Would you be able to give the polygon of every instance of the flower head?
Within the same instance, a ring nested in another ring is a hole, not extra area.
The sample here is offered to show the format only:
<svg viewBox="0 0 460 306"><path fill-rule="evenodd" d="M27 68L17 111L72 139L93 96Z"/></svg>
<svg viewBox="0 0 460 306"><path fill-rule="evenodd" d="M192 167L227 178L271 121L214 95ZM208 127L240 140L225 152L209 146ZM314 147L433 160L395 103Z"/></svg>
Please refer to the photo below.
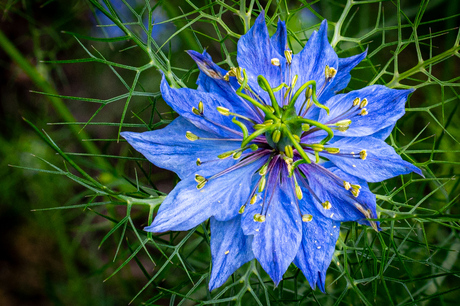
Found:
<svg viewBox="0 0 460 306"><path fill-rule="evenodd" d="M405 161L383 140L389 135L395 123L404 113L404 104L411 90L396 90L377 85L344 94L335 94L347 86L350 79L350 71L365 57L366 53L347 58L338 58L327 39L327 21L323 22L318 32L313 33L302 52L295 54L288 48L285 24L279 21L276 33L270 38L262 13L251 29L239 40L237 58L239 67L227 71L216 65L206 53L187 52L197 63L201 71L198 81L198 89L172 89L163 78L161 89L164 99L180 116L164 129L142 133L123 132L122 136L137 150L158 166L176 172L181 180L163 202L154 221L146 230L156 232L189 230L209 218L211 223L211 249L213 262L210 289L221 286L232 273L247 261L256 258L275 283L279 283L288 267L292 262L301 270L313 289L317 285L324 292L326 271L331 261L341 222L354 221L379 229L379 223L368 219L377 219L375 195L369 190L367 182L378 182L397 175L413 172L422 174L418 168Z"/></svg>

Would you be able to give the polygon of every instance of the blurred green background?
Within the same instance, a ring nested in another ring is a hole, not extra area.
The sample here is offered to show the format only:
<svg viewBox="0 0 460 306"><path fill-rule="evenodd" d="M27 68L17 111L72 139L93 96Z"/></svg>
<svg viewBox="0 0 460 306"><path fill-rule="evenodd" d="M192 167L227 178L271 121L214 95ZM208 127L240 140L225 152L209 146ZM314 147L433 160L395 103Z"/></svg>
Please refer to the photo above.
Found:
<svg viewBox="0 0 460 306"><path fill-rule="evenodd" d="M139 255L110 280L103 282L131 253L137 237L131 233L125 240L119 231L98 248L102 239L124 215L125 208L112 205L91 209L36 211L32 210L88 203L92 198L89 190L62 175L48 174L10 166L51 169L41 158L63 169L68 166L20 117L25 118L48 133L65 153L93 153L94 156L71 156L77 163L101 183L120 192L136 192L136 177L141 185L169 193L177 179L174 174L150 166L123 141L117 142L118 125L126 99L108 104L93 118L94 122L114 123L89 125L81 132L82 125L50 124L62 122L87 122L99 108L100 104L46 96L33 91L88 98L107 99L126 93L127 89L114 72L131 82L135 73L99 63L82 63L60 64L42 62L88 58L84 48L113 62L134 66L144 65L149 58L129 41L104 42L80 38L81 45L69 32L100 38L124 35L113 27L96 26L111 23L87 1L25 1L3 0L0 4L0 77L0 130L0 195L0 231L2 247L0 254L0 305L125 305L141 290L155 269L145 254ZM421 87L412 95L408 108L412 108L394 131L390 142L408 151L405 156L425 167L428 181L412 183L394 197L397 202L413 205L421 201L421 207L437 210L449 205L444 212L458 216L453 219L416 224L418 220L411 220L410 239L414 244L397 242L401 257L389 253L385 260L394 260L395 270L388 272L388 277L407 279L407 270L417 277L452 271L460 271L458 225L459 208L454 205L460 188L457 180L450 180L459 174L460 131L458 105L460 63L458 48L439 62L405 79L402 83L409 86L424 84L428 75L432 85ZM391 82L393 74L377 75L382 70L393 71L393 62L385 66L397 49L399 74L418 65L418 55L426 59L443 53L455 46L460 18L460 3L454 0L417 1L375 1L352 7L344 29L346 37L365 37L360 43L344 40L338 45L339 57L354 55L368 47L369 59L353 72L349 89L359 89L375 79L379 83ZM177 20L154 26L154 37L160 46L179 29L183 29L161 49L170 60L173 70L188 86L193 87L197 76L196 66L183 51L189 49L201 51L203 47L226 69L231 60L235 63L236 38L226 34L225 29L193 12L195 5L211 15L225 6L206 1L171 1L158 2L156 22L180 16ZM335 23L346 6L347 1L283 1L270 3L267 10L272 22L288 16L293 48L297 52L320 20L311 10ZM433 296L423 303L455 304L460 295L456 289L460 284L455 272L438 278L428 278L402 286L392 286L389 290L397 303L409 302L411 293L417 299ZM174 117L160 98L134 97L128 107L123 130L143 131ZM139 303L155 295L162 295L156 303L169 305L171 293L160 288L177 286L176 278L187 278L183 270L173 266L134 302ZM160 74L154 68L141 75L137 90L155 93L159 90ZM243 34L244 29L238 16L228 12L218 18L235 33ZM200 244L197 257L205 261L200 264L193 258L195 277L209 266L209 249ZM406 182L397 178L386 183L373 185L377 193L387 195ZM148 209L136 207L130 215L140 230L147 222ZM373 304L388 302L384 294L372 297L378 282L370 286L359 285ZM124 22L136 21L119 0L113 3ZM370 33L379 15L391 29ZM415 37L412 26L403 27L398 35L398 15L405 25L416 22L423 8ZM341 302L356 305L363 302L351 291ZM330 297L315 301L331 305L342 291L333 291ZM357 229L350 225L342 239L356 239ZM275 290L274 298L285 304L295 303ZM341 274L331 267L329 283ZM112 263L120 238L122 242L119 257ZM239 9L239 4L226 0L227 5ZM113 157L96 157L95 153ZM398 5L403 13L396 15ZM408 267L400 266L406 259ZM403 40L413 43L397 44ZM452 289L448 294L437 295Z"/></svg>

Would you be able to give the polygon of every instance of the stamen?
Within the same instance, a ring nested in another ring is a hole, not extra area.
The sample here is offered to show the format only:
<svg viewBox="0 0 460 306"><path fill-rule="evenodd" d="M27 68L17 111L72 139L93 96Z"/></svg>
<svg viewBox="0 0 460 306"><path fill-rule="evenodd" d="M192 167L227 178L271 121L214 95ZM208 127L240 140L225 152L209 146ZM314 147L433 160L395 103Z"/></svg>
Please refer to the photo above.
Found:
<svg viewBox="0 0 460 306"><path fill-rule="evenodd" d="M217 111L221 114L225 116L229 116L230 114L229 109L221 106L218 106L217 109Z"/></svg>
<svg viewBox="0 0 460 306"><path fill-rule="evenodd" d="M265 222L265 218L266 220L265 216L258 213L259 214L255 214L253 218L255 222L261 222L259 223Z"/></svg>
<svg viewBox="0 0 460 306"><path fill-rule="evenodd" d="M271 60L271 64L275 66L280 66L280 62L278 58L272 58Z"/></svg>
<svg viewBox="0 0 460 306"><path fill-rule="evenodd" d="M249 203L252 205L256 202L257 198L257 194L254 194L251 198Z"/></svg>
<svg viewBox="0 0 460 306"><path fill-rule="evenodd" d="M352 183L351 188L352 189L351 192L352 193L354 197L358 197L359 195L361 186L359 185L353 185Z"/></svg>
<svg viewBox="0 0 460 306"><path fill-rule="evenodd" d="M237 152L233 153L233 157L232 155L233 159L234 159L236 160L240 158L242 154L242 150L238 150Z"/></svg>
<svg viewBox="0 0 460 306"><path fill-rule="evenodd" d="M325 150L325 151L332 154L336 154L340 153L340 148L336 148L328 147L323 149Z"/></svg>
<svg viewBox="0 0 460 306"><path fill-rule="evenodd" d="M363 149L359 154L361 159L364 160L366 159L367 155L367 150Z"/></svg>
<svg viewBox="0 0 460 306"><path fill-rule="evenodd" d="M368 110L367 112L366 108L364 108L360 111L359 115L364 116L368 114Z"/></svg>
<svg viewBox="0 0 460 306"><path fill-rule="evenodd" d="M201 162L200 158L197 158L196 163L197 166L201 166L202 162Z"/></svg>
<svg viewBox="0 0 460 306"><path fill-rule="evenodd" d="M293 158L294 154L293 155L293 150L292 146L288 145L286 145L285 148L285 150L284 150L287 157L292 158Z"/></svg>
<svg viewBox="0 0 460 306"><path fill-rule="evenodd" d="M302 221L304 222L308 222L312 221L313 217L311 214L306 214L302 215Z"/></svg>
<svg viewBox="0 0 460 306"><path fill-rule="evenodd" d="M360 104L360 98L358 97L354 99L353 102L353 106L358 106L356 105Z"/></svg>
<svg viewBox="0 0 460 306"><path fill-rule="evenodd" d="M274 143L278 143L281 137L281 131L279 130L274 130L271 135L272 139Z"/></svg>
<svg viewBox="0 0 460 306"><path fill-rule="evenodd" d="M322 205L324 209L329 210L333 207L332 206L330 202L328 201L326 201L320 204Z"/></svg>
<svg viewBox="0 0 460 306"><path fill-rule="evenodd" d="M197 108L193 107L192 108L192 112L196 115L201 116L202 114Z"/></svg>
<svg viewBox="0 0 460 306"><path fill-rule="evenodd" d="M191 141L195 141L199 139L199 137L191 132L189 131L187 131L186 134L186 138Z"/></svg>
<svg viewBox="0 0 460 306"><path fill-rule="evenodd" d="M225 152L218 155L217 157L220 159L225 159L231 156L235 153L235 150L233 150L231 151Z"/></svg>
<svg viewBox="0 0 460 306"><path fill-rule="evenodd" d="M361 102L359 107L362 108L366 107L368 105L368 101L367 98L364 98Z"/></svg>
<svg viewBox="0 0 460 306"><path fill-rule="evenodd" d="M293 52L290 50L285 50L284 53L286 59L288 64L291 64L292 60L292 58Z"/></svg>
<svg viewBox="0 0 460 306"><path fill-rule="evenodd" d="M199 190L203 188L207 182L207 180L204 181L198 184L196 188Z"/></svg>
<svg viewBox="0 0 460 306"><path fill-rule="evenodd" d="M203 176L196 174L195 175L195 181L198 183L202 183L200 182L206 181L206 177L205 179Z"/></svg>
<svg viewBox="0 0 460 306"><path fill-rule="evenodd" d="M239 214L243 214L246 206L246 204L245 204L243 205L242 205L238 212Z"/></svg>
<svg viewBox="0 0 460 306"><path fill-rule="evenodd" d="M347 191L348 190L352 187L350 183L346 181L344 181L344 187Z"/></svg>
<svg viewBox="0 0 460 306"><path fill-rule="evenodd" d="M260 193L265 189L266 181L266 176L264 176L266 175L262 176L258 186L258 192Z"/></svg>

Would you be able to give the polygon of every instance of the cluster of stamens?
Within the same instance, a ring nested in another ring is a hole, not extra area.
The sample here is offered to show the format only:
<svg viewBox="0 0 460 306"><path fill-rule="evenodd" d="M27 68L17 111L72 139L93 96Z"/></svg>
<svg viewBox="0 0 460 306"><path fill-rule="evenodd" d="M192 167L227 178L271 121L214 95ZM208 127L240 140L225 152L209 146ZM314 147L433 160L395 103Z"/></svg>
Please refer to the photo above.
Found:
<svg viewBox="0 0 460 306"><path fill-rule="evenodd" d="M313 106L319 107L329 113L329 109L318 101L317 93L320 94L337 73L336 68L325 66L325 82L317 92L316 82L312 80L300 86L296 86L298 76L291 77L288 84L283 82L274 89L263 76L259 75L257 79L259 87L268 95L271 103L267 103L248 84L249 80L244 69L240 68L231 68L226 75L220 78L226 81L231 87L230 78L235 77L241 87L233 89L244 104L248 102L254 113L259 115L252 118L234 113L228 108L221 106L217 107L217 111L223 116L232 116L232 122L240 128L240 132L214 122L205 116L205 110L202 102L192 109L193 113L216 125L234 133L238 136L235 140L241 141L241 147L236 150L224 152L216 157L223 159L230 157L238 161L235 165L211 177L207 178L197 174L195 178L197 185L197 189L202 189L208 181L265 157L266 161L258 171L260 177L253 188L247 201L239 208L239 213L243 214L247 205L251 205L257 202L258 198L263 200L261 212L254 215L253 219L257 222L264 222L275 188L281 182L291 184L297 200L302 200L303 196L302 186L307 189L326 211L333 207L329 200L321 201L309 186L305 175L302 171L301 164L312 164L313 156L316 165L320 168L343 188L351 193L354 198L358 198L361 186L342 180L320 165L321 158L327 158L327 154L337 154L352 158L367 159L367 150L361 150L358 154L343 152L338 148L329 146L328 143L334 135L334 130L341 132L346 132L352 122L350 118L356 115L364 116L368 114L366 107L368 103L367 99L355 98L346 112L325 123L305 118L305 116ZM319 130L325 131L327 135L317 143L309 143L301 139ZM222 140L213 138L202 138L187 130L186 136L189 141L204 140ZM356 208L367 218L371 218L370 211L364 209L361 204L355 203ZM290 65L292 61L292 51L286 49L285 56L286 63ZM314 217L310 214L303 214L299 211L303 222L310 222ZM281 61L277 58L272 58L270 64L281 69ZM294 106L303 93L304 99L299 108ZM275 97L276 92L281 92L282 101L278 101ZM196 163L199 167L203 163L198 157ZM266 189L268 185L272 188L268 193ZM288 173L286 177L281 176L282 172ZM271 193L267 202L266 196ZM247 150L252 150L248 153L243 153Z"/></svg>

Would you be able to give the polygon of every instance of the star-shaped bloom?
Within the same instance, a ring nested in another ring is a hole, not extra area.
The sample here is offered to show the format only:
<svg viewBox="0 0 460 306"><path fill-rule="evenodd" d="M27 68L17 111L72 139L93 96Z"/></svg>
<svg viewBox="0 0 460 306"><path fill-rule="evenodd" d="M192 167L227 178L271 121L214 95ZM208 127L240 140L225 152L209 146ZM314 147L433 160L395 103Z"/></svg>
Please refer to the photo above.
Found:
<svg viewBox="0 0 460 306"><path fill-rule="evenodd" d="M325 291L325 275L333 254L341 222L354 221L379 229L379 223L368 219L377 219L375 195L369 190L367 182L378 182L402 174L413 172L422 174L418 168L405 161L384 141L404 112L404 104L412 90L394 90L378 84L344 94L335 94L347 86L350 79L350 71L366 56L366 52L347 58L338 58L327 39L327 21L323 21L318 32L314 32L301 52L295 55L288 49L285 22L278 22L276 33L270 38L262 12L253 26L238 42L237 60L239 67L227 71L216 65L206 53L188 52L201 70L197 83L198 89L172 89L163 78L161 89L163 98L179 116L164 129L141 133L123 132L122 136L138 151L154 164L177 173L181 180L164 200L153 223L144 230L157 233L189 230L210 218L211 232L212 271L209 286L211 290L220 286L243 264L255 258L277 285L292 262L304 273L312 288L318 287Z"/></svg>

